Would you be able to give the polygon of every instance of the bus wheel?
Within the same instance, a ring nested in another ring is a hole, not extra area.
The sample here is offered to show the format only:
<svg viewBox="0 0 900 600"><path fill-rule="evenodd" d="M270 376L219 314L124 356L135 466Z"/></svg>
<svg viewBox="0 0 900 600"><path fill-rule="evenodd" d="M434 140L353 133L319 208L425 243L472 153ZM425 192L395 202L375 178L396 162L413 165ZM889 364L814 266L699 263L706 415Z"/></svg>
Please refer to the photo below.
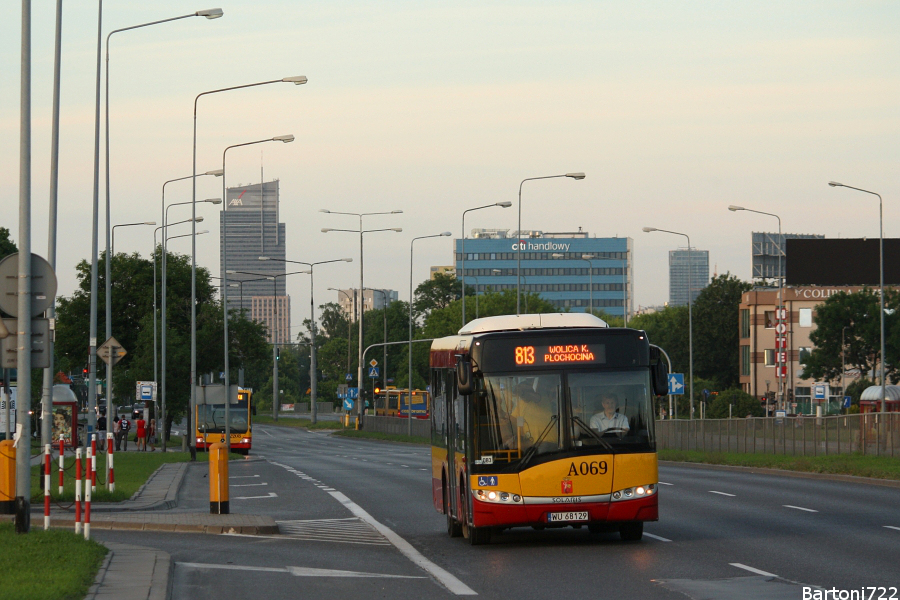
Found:
<svg viewBox="0 0 900 600"><path fill-rule="evenodd" d="M464 534L468 532L467 538L471 546L490 544L491 540L492 529L489 527L480 527L464 526Z"/></svg>
<svg viewBox="0 0 900 600"><path fill-rule="evenodd" d="M643 522L630 522L632 523L627 523L620 526L620 536L623 541L639 541L642 539L643 531Z"/></svg>
<svg viewBox="0 0 900 600"><path fill-rule="evenodd" d="M451 508L449 502L449 494L445 486L444 491L444 503L447 522L447 532L450 538L456 538L462 536L462 528L460 524L452 515Z"/></svg>

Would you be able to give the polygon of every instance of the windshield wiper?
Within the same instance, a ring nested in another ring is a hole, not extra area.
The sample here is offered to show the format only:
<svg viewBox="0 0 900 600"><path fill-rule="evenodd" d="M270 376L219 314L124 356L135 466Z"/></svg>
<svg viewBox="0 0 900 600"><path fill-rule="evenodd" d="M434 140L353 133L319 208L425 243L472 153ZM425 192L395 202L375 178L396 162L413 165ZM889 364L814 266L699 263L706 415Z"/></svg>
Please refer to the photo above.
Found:
<svg viewBox="0 0 900 600"><path fill-rule="evenodd" d="M558 420L557 415L552 415L550 420L545 428L537 439L533 444L526 452L520 460L520 468L524 467L536 453L538 446L548 434L552 427Z"/></svg>
<svg viewBox="0 0 900 600"><path fill-rule="evenodd" d="M586 431L606 448L611 450L612 446L586 424L577 416L572 416L572 420L576 423L583 429Z"/></svg>

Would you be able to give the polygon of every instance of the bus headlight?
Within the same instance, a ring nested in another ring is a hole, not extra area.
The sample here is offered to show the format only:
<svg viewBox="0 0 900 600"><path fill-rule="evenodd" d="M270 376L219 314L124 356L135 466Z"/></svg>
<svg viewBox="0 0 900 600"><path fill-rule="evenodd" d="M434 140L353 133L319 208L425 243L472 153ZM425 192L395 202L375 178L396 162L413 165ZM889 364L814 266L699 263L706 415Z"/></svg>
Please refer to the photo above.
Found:
<svg viewBox="0 0 900 600"><path fill-rule="evenodd" d="M485 502L501 504L522 504L522 499L520 495L503 491L485 490L477 489L472 492L474 497L479 500Z"/></svg>
<svg viewBox="0 0 900 600"><path fill-rule="evenodd" d="M636 486L616 491L611 494L611 501L621 501L650 496L655 494L657 490L657 484L647 484L649 485Z"/></svg>

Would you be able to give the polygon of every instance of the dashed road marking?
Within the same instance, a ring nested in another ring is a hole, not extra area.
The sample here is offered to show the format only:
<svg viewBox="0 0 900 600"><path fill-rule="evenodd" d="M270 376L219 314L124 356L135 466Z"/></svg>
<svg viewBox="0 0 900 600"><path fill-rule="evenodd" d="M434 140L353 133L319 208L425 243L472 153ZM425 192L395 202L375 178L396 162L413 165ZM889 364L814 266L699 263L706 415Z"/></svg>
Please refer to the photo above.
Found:
<svg viewBox="0 0 900 600"><path fill-rule="evenodd" d="M659 481L658 483L661 485L673 486L675 484Z"/></svg>
<svg viewBox="0 0 900 600"><path fill-rule="evenodd" d="M739 563L728 563L732 566L754 573L760 575L774 577L779 577L778 575L767 572Z"/></svg>
<svg viewBox="0 0 900 600"><path fill-rule="evenodd" d="M273 498L277 497L277 494L271 492L267 494L269 495L263 496L241 497L237 497L233 499L237 500L261 499Z"/></svg>
<svg viewBox="0 0 900 600"><path fill-rule="evenodd" d="M798 510L808 512L815 513L820 512L816 510L803 507L796 506L790 505L783 505L784 507Z"/></svg>
<svg viewBox="0 0 900 600"><path fill-rule="evenodd" d="M735 497L735 495L733 494L718 491L712 490L708 492L711 493L725 496L730 497Z"/></svg>
<svg viewBox="0 0 900 600"><path fill-rule="evenodd" d="M199 569L214 569L248 571L276 573L285 573L300 577L337 577L370 578L390 578L425 579L421 576L398 575L337 570L287 566L283 568L261 567L251 566L198 563L176 562L176 567Z"/></svg>
<svg viewBox="0 0 900 600"><path fill-rule="evenodd" d="M256 475L236 476L230 476L229 479L233 479L252 478L258 478L261 476L257 474Z"/></svg>
<svg viewBox="0 0 900 600"><path fill-rule="evenodd" d="M900 531L900 527L892 526L886 526L888 525L884 526L886 528L895 530Z"/></svg>
<svg viewBox="0 0 900 600"><path fill-rule="evenodd" d="M279 530L285 535L295 539L344 543L374 545L390 545L389 541L370 525L355 517L350 518L283 521L278 521Z"/></svg>
<svg viewBox="0 0 900 600"><path fill-rule="evenodd" d="M269 484L265 482L261 482L263 483L243 484L236 484L229 486L232 487L249 487L262 486L266 486Z"/></svg>
<svg viewBox="0 0 900 600"><path fill-rule="evenodd" d="M667 542L671 542L672 540L659 536L645 532L644 531L643 536L658 540L658 541Z"/></svg>

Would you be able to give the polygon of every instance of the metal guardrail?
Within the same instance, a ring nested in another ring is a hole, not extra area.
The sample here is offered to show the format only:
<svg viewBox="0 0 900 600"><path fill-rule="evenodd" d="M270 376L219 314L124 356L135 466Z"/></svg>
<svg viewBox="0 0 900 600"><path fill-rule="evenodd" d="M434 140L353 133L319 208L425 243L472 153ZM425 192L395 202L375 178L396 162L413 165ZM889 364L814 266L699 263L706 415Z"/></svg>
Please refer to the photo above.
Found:
<svg viewBox="0 0 900 600"><path fill-rule="evenodd" d="M408 425L408 420L404 418L385 416L379 416L367 415L363 417L363 430L366 431L400 435L407 435L407 428L411 426L411 435L416 436L430 438L431 434L431 424L430 419L421 419L413 418L411 425Z"/></svg>
<svg viewBox="0 0 900 600"><path fill-rule="evenodd" d="M835 455L857 453L879 456L900 457L900 413L869 413L863 414L817 417L813 416L686 420L665 420L656 422L657 447L661 449L766 454L779 454L797 456Z"/></svg>

